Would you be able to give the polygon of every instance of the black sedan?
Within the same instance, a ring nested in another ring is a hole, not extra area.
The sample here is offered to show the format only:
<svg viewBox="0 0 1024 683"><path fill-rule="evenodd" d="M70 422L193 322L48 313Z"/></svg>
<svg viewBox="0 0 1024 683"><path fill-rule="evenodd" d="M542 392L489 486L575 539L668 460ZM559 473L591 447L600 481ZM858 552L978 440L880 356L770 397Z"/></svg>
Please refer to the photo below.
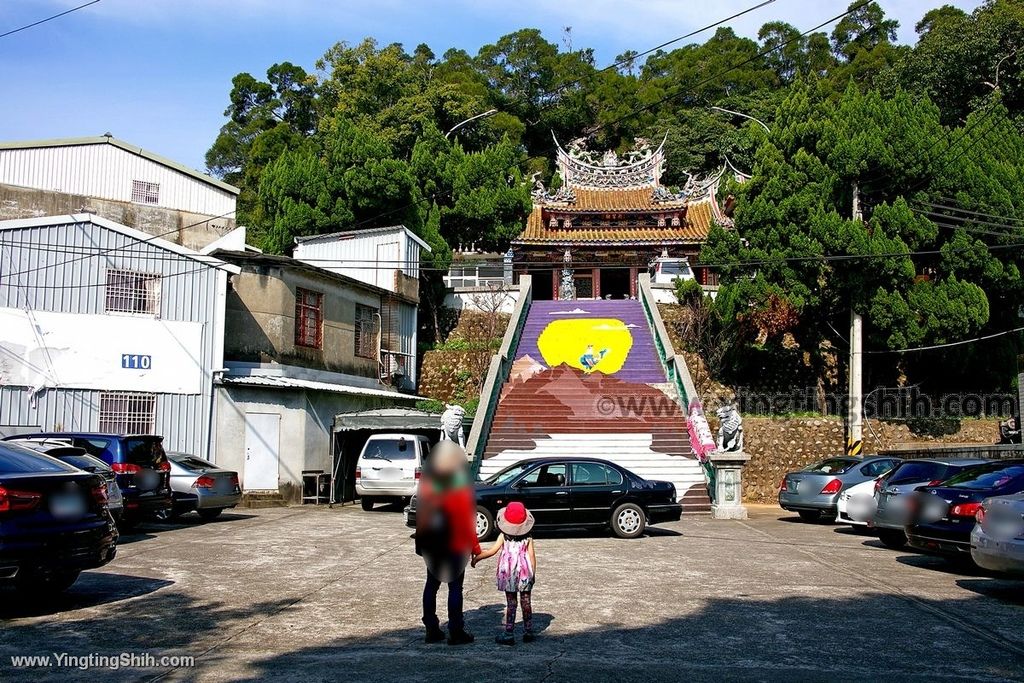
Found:
<svg viewBox="0 0 1024 683"><path fill-rule="evenodd" d="M106 484L100 475L86 472L36 451L11 443L0 443L0 581L0 585L11 585L25 591L60 591L72 586L82 570L102 566L115 557L117 532L106 505Z"/></svg>
<svg viewBox="0 0 1024 683"><path fill-rule="evenodd" d="M912 547L930 553L970 558L970 536L975 524L977 512L986 498L1024 492L1024 460L1001 460L971 467L960 472L939 485L920 487L914 496L911 522L906 528L907 540Z"/></svg>
<svg viewBox="0 0 1024 683"><path fill-rule="evenodd" d="M675 487L671 482L646 480L618 465L604 460L588 458L542 458L521 461L502 470L475 486L477 507L476 518L477 536L482 541L496 537L495 517L501 508L513 501L522 502L534 515L536 529L547 529L563 527L593 528L608 527L620 538L634 538L642 535L647 525L680 520L682 507L677 501ZM415 527L416 501L414 497L406 511L406 525Z"/></svg>

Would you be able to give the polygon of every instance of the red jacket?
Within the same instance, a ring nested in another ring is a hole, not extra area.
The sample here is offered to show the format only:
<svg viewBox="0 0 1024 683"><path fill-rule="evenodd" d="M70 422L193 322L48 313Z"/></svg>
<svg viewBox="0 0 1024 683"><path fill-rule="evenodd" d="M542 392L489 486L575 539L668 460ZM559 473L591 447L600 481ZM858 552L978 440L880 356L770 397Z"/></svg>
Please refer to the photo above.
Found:
<svg viewBox="0 0 1024 683"><path fill-rule="evenodd" d="M465 486L439 492L432 491L429 485L421 485L419 496L418 532L431 516L430 511L440 509L447 522L449 538L449 550L457 554L479 554L481 549L476 536L475 519L476 510L474 493L471 487Z"/></svg>

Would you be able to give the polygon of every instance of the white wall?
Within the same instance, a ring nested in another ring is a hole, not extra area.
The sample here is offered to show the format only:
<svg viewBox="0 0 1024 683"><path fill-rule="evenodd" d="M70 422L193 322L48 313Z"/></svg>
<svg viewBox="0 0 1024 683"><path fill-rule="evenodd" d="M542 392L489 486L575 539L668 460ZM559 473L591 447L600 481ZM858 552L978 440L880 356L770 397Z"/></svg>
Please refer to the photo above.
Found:
<svg viewBox="0 0 1024 683"><path fill-rule="evenodd" d="M401 270L410 277L419 278L420 245L410 237L404 228L398 227L390 231L368 231L364 234L349 234L296 243L293 254L294 258L348 277L395 292L394 271Z"/></svg>
<svg viewBox="0 0 1024 683"><path fill-rule="evenodd" d="M0 150L0 183L127 202L132 202L132 180L138 180L160 184L159 203L139 206L156 206L212 216L218 216L235 211L236 195L177 170L107 143Z"/></svg>
<svg viewBox="0 0 1024 683"><path fill-rule="evenodd" d="M493 294L485 287L481 288L458 288L447 292L444 301L445 307L455 310L462 310L488 312L493 312L491 305L492 296L501 296L499 312L511 313L518 299L519 292L518 288L510 289L500 295Z"/></svg>

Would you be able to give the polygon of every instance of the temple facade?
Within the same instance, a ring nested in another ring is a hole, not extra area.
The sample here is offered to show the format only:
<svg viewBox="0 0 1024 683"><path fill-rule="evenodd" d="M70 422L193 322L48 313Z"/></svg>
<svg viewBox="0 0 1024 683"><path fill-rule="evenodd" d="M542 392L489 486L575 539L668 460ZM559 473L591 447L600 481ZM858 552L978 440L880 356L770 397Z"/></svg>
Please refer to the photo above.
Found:
<svg viewBox="0 0 1024 683"><path fill-rule="evenodd" d="M686 259L693 263L713 223L728 224L715 196L722 173L702 181L692 178L681 191L674 192L660 183L664 167L664 141L654 150L647 141L639 138L633 148L622 157L611 151L600 153L586 149L583 139L574 141L565 149L556 141L560 186L551 190L534 178L533 207L524 230L512 244L515 275L532 274L534 299L620 299L637 297L637 274L654 270L658 262ZM693 268L693 276L702 284L714 284L714 275L701 268Z"/></svg>

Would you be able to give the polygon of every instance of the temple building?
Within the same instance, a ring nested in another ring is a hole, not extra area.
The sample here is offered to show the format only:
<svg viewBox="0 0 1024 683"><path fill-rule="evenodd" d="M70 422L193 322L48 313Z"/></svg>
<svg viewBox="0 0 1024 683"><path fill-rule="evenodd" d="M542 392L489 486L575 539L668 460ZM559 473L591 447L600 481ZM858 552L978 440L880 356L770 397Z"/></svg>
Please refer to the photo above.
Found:
<svg viewBox="0 0 1024 683"><path fill-rule="evenodd" d="M631 151L620 157L613 150L600 153L587 150L582 139L571 142L567 151L556 140L558 176L562 184L552 191L534 179L533 206L524 231L511 243L515 275L532 274L534 299L558 299L629 298L637 296L637 274L656 270L659 263L684 264L695 261L713 223L730 224L717 202L716 193L723 172L704 180L692 179L677 193L660 183L664 168L664 142L654 150L644 139L638 139ZM697 266L692 275L702 284L715 284L715 274Z"/></svg>

